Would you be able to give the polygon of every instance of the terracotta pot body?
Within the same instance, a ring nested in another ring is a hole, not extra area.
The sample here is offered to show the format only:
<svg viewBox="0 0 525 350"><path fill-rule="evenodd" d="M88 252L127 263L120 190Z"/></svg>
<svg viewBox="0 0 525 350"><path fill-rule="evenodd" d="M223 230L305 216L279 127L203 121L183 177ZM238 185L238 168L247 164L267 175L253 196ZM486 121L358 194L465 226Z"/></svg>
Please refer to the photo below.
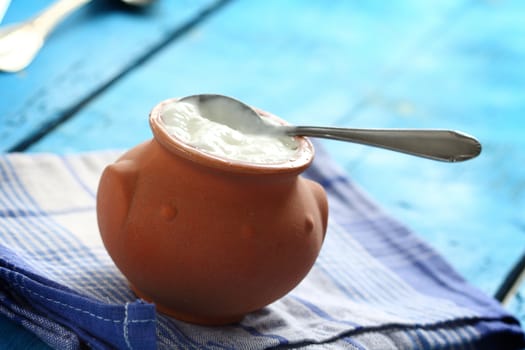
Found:
<svg viewBox="0 0 525 350"><path fill-rule="evenodd" d="M257 165L230 161L205 154L169 136L159 124L158 119L164 105L174 100L158 104L149 115L154 138L130 150L103 172L98 189L97 212L100 231L105 247L117 266L127 278L136 294L143 299L154 302L160 311L185 321L202 324L225 324L239 321L246 313L259 309L283 296L298 284L310 270L320 251L327 225L327 204L325 192L320 185L299 175L313 159L313 147L308 140L299 137L301 156L289 164L273 165Z"/></svg>

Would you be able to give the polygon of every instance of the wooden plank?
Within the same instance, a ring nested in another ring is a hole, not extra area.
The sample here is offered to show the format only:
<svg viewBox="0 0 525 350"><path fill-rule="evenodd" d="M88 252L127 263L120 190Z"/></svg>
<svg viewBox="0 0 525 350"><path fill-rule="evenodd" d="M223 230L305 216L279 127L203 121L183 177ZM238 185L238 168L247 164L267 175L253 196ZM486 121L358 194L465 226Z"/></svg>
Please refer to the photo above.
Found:
<svg viewBox="0 0 525 350"><path fill-rule="evenodd" d="M33 148L33 150L75 151L114 147L128 147L150 135L145 118L152 107L162 99L199 92L218 92L235 96L280 115L293 122L331 124L346 117L361 101L363 92L370 86L379 82L384 74L422 39L422 34L432 30L460 7L455 1L438 2L429 10L421 10L416 0L401 6L385 5L375 2L368 3L338 1L328 5L323 1L297 1L270 1L262 3L242 2L229 5L220 14L189 33L183 40L176 42L98 99L85 106L71 122L58 129L56 133ZM126 125L127 132L117 132L122 125ZM135 95L140 91L140 99Z"/></svg>
<svg viewBox="0 0 525 350"><path fill-rule="evenodd" d="M156 1L154 5L142 10L126 8L115 1L96 1L84 7L65 20L49 38L46 44L33 63L25 70L17 74L0 74L0 150L16 149L29 138L33 137L68 118L82 105L102 91L108 85L142 62L153 51L174 40L188 28L197 23L222 5L224 1L203 0L195 1L178 1L176 5L168 1ZM35 14L49 4L51 0L35 2L16 1L12 3L4 20L4 25L21 21Z"/></svg>
<svg viewBox="0 0 525 350"><path fill-rule="evenodd" d="M177 39L189 27L196 25L210 13L222 5L224 1L201 0L197 1L177 1L176 5L169 1L157 0L155 5L143 11L126 11L115 2L95 2L74 14L60 25L50 37L47 43L34 62L25 70L17 74L0 74L0 150L4 151L15 148L73 114L79 106L102 93L106 87L147 58L151 52L161 49L163 45ZM0 320L0 347L22 349L48 349L50 348L22 327L2 316ZM12 3L3 24L15 23L24 20L50 4L52 0L37 1L17 1Z"/></svg>
<svg viewBox="0 0 525 350"><path fill-rule="evenodd" d="M413 159L369 149L365 153L354 155L342 151L336 144L330 148L354 178L383 203L386 208L412 227L453 263L456 268L473 283L492 295L504 276L523 252L525 245L525 195L524 191L525 169L517 164L525 163L525 148L523 111L525 106L525 73L522 67L525 60L525 24L522 19L525 14L525 6L521 1L509 2L475 3L446 27L440 34L425 44L383 84L370 90L368 99L352 119L342 120L343 124L356 126L441 127L462 129L478 136L484 145L483 155L471 162L450 166ZM525 321L522 298L515 298L509 308Z"/></svg>
<svg viewBox="0 0 525 350"><path fill-rule="evenodd" d="M478 216L505 214L498 219L511 223L509 208L514 212L515 221L523 215L522 185L525 173L522 167L515 167L522 162L525 143L523 136L524 123L521 113L525 105L525 74L522 68L522 63L525 57L525 45L521 39L525 33L525 26L520 16L525 13L525 7L519 2L509 3L502 2L491 4L478 4L452 25L448 32L427 45L410 62L410 67L405 69L400 77L377 89L375 100L369 103L364 113L352 119L352 125L390 125L398 127L447 127L463 129L477 135L485 146L482 156L475 161L448 169L435 164L428 176L442 176L443 184L458 181L483 186L472 190L482 190L471 195L477 199L492 201L497 195L502 202L482 205L490 209ZM376 163L383 163L386 159L374 160L368 155L364 159L366 169ZM407 164L401 164L393 169L400 172ZM469 179L457 179L457 175L465 177ZM471 217L465 221L476 221ZM422 168L423 176L427 170Z"/></svg>
<svg viewBox="0 0 525 350"><path fill-rule="evenodd" d="M128 148L150 136L146 116L153 105L165 98L200 92L217 92L232 95L278 114L292 122L369 127L438 127L462 129L480 137L485 149L479 159L461 164L438 163L356 145L325 142L326 147L352 178L401 221L411 227L438 250L466 277L489 294L493 292L524 246L524 171L522 166L524 157L523 120L519 115L523 110L525 81L521 67L525 54L523 17L525 4L519 1L492 2L448 1L431 2L409 1L397 3L344 1L298 1L235 2L136 69L80 109L74 117L32 147L30 151L71 152L109 148ZM510 307L525 321L521 300L517 298Z"/></svg>
<svg viewBox="0 0 525 350"><path fill-rule="evenodd" d="M518 64L523 60L523 48L517 39L524 29L518 14L525 6L518 2L477 3L467 2L409 2L399 5L353 2L293 2L237 3L164 51L81 111L78 115L32 148L36 151L68 152L113 147L129 147L150 136L146 120L149 109L163 98L201 92L218 92L232 95L278 114L295 123L332 124L367 127L433 127L461 129L479 136L485 145L483 155L476 160L461 164L438 163L360 146L329 142L325 143L333 155L352 177L377 199L385 208L411 227L441 252L462 274L489 294L495 291L503 275L519 255L524 244L522 190L525 174L514 165L523 155L522 120L517 116L522 107L523 79L506 79L515 75L523 76ZM133 98L136 91L142 91L141 99Z"/></svg>

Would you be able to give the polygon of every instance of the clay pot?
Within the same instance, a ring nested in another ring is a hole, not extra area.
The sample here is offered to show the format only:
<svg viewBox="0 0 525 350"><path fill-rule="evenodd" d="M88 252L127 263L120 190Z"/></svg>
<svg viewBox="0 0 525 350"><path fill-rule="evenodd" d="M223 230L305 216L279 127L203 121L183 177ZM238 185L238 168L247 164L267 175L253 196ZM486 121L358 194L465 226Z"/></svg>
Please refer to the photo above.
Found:
<svg viewBox="0 0 525 350"><path fill-rule="evenodd" d="M215 325L237 322L247 313L259 309L285 295L301 281L311 268L319 253L327 226L327 205L326 194L320 185L300 176L313 160L314 150L309 140L299 137L300 155L294 160L285 164L262 165L232 161L204 153L167 134L159 119L164 106L177 100L173 99L159 103L150 114L150 124L155 138L133 148L104 170L98 189L97 210L99 229L106 248L116 265L127 278L134 292L143 299L154 302L158 310L182 320L194 323ZM277 118L267 113L258 111L265 117Z"/></svg>

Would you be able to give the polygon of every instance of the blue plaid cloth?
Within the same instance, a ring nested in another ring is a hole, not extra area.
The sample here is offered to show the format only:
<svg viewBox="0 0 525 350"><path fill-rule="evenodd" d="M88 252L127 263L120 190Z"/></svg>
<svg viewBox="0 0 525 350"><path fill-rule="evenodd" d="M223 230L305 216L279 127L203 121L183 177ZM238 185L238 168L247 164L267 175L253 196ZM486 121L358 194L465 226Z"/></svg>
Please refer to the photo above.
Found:
<svg viewBox="0 0 525 350"><path fill-rule="evenodd" d="M263 309L248 315L240 324L221 327L207 327L188 324L155 312L154 305L137 300L103 248L96 225L95 198L99 176L104 166L119 156L117 152L100 152L69 156L13 154L0 156L0 313L29 329L53 348L76 349L87 343L91 348L148 349L152 348L189 349L261 349L278 348L331 349L515 349L525 347L524 335L518 321L494 300L469 285L432 249L378 207L340 171L319 147L316 160L305 175L321 183L328 192L330 208L328 233L318 260L305 280L288 295Z"/></svg>

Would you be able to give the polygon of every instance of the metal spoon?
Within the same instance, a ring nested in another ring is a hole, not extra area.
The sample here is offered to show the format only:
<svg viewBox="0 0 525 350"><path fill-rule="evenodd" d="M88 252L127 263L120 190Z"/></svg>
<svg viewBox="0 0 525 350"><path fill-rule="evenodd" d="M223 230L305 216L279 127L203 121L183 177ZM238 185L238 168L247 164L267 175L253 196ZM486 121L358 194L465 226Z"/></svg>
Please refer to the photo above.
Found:
<svg viewBox="0 0 525 350"><path fill-rule="evenodd" d="M43 45L46 38L49 34L63 19L76 10L93 0L58 0L36 16L24 22L8 26L4 28L0 29L0 71L15 72L22 70L30 64ZM154 0L120 0L130 5L137 6L145 6Z"/></svg>
<svg viewBox="0 0 525 350"><path fill-rule="evenodd" d="M277 134L293 136L306 136L340 140L383 148L435 160L450 162L458 162L473 158L481 153L481 144L473 137L458 131L446 130L398 129L360 129L325 127L309 126L290 126L274 125L264 121L254 109L242 102L231 97L214 94L202 94L185 97L180 100L196 104L201 114L205 117L227 125L242 132L256 134Z"/></svg>

